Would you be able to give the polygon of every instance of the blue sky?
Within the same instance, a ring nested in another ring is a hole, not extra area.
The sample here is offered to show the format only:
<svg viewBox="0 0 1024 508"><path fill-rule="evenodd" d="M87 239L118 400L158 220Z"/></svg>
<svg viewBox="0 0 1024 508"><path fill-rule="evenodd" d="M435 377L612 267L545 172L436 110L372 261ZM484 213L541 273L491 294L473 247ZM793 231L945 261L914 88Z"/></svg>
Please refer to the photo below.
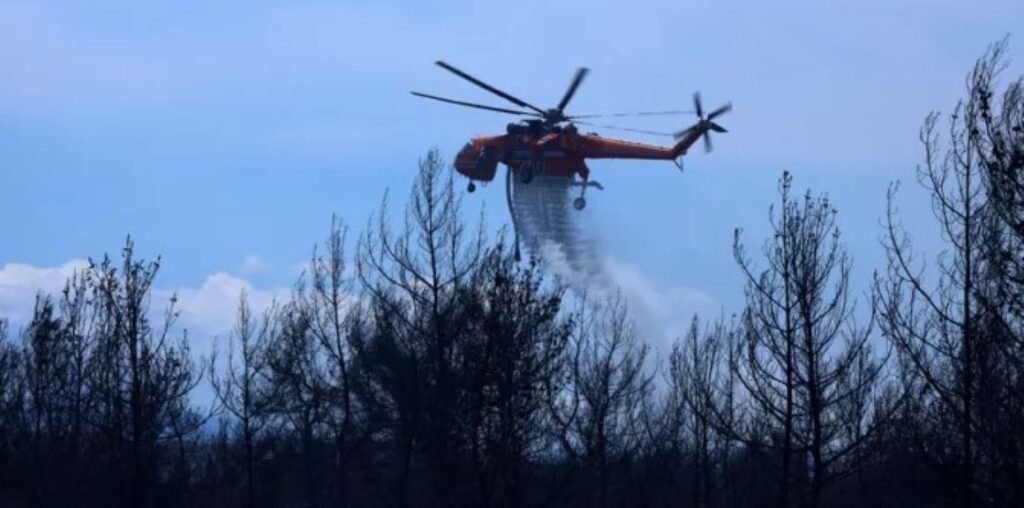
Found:
<svg viewBox="0 0 1024 508"><path fill-rule="evenodd" d="M288 285L335 212L358 229L388 188L397 198L407 195L418 158L434 145L449 157L472 135L503 132L506 116L423 101L407 94L410 89L504 105L431 64L442 58L532 102L554 104L578 65L593 69L569 109L576 113L688 108L691 92L700 89L709 107L730 100L735 110L721 121L733 132L717 137L713 155L694 150L682 175L666 162L603 161L590 165L607 190L593 195L582 219L601 238L605 253L639 309L675 329L695 310L736 309L741 299L740 275L731 258L732 228L743 227L752 246L759 245L781 170L793 171L797 188L829 193L840 212L840 223L862 279L883 262L877 240L887 184L896 179L906 180L900 203L909 226L920 233L924 247L936 247L926 199L914 188L912 173L920 155L916 130L929 110L949 110L962 93L965 73L988 44L1010 33L1010 57L1024 58L1024 39L1013 31L1024 17L1020 0L804 1L519 1L214 2L0 1L0 310L24 309L36 288L49 288L80 259L116 251L130 232L144 254L165 257L159 287L192 295L192 326L221 334L233 291L246 286L266 299ZM485 207L488 223L497 226L506 220L502 188L492 185L465 199L468 214ZM692 121L688 117L629 122L640 129L675 130Z"/></svg>

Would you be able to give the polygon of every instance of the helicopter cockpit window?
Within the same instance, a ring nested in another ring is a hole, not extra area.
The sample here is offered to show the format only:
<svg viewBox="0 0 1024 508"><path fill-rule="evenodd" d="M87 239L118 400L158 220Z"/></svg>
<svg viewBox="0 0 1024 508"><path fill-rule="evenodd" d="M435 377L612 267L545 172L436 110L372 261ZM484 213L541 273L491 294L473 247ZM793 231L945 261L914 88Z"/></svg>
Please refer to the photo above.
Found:
<svg viewBox="0 0 1024 508"><path fill-rule="evenodd" d="M470 143L466 143L462 149L461 151L468 151L472 149L472 144Z"/></svg>

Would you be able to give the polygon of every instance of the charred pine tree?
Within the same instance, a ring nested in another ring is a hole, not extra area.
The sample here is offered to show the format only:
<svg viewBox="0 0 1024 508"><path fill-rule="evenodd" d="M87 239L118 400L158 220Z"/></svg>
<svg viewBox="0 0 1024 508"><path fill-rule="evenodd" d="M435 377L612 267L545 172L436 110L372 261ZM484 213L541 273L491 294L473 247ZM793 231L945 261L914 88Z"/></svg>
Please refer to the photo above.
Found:
<svg viewBox="0 0 1024 508"><path fill-rule="evenodd" d="M747 306L737 358L743 359L733 367L756 418L766 423L772 439L758 444L776 451L779 457L780 505L787 506L796 498L790 494L792 484L801 488L800 497L812 506L820 506L825 485L848 474L859 465L851 460L873 430L884 421L868 418L872 389L878 379L883 363L873 356L869 343L871 324L859 328L853 317L855 306L849 295L851 261L841 244L833 207L827 198L806 195L802 201L791 198L792 176L785 172L780 182L781 208L771 216L772 236L765 243L763 253L768 266L759 272L748 257L736 231L735 256L747 279ZM850 412L849 399L864 400L860 411ZM859 429L855 433L842 432L851 428Z"/></svg>
<svg viewBox="0 0 1024 508"><path fill-rule="evenodd" d="M218 365L216 347L211 355L208 365L210 382L219 405L231 418L230 423L234 436L242 445L245 489L244 506L251 507L256 504L256 491L255 468L264 433L273 422L272 404L274 400L273 387L270 383L271 374L268 361L268 346L276 333L273 307L266 311L260 320L253 316L247 295L244 291L239 297L235 327L230 336L227 348L227 356L223 365Z"/></svg>
<svg viewBox="0 0 1024 508"><path fill-rule="evenodd" d="M62 499L69 502L82 496L83 475L82 462L88 437L87 421L89 405L89 394L85 389L87 374L85 362L89 352L89 346L83 325L86 319L83 315L85 299L85 289L81 275L76 275L65 287L62 297L57 305L49 296L40 295L37 299L33 318L23 333L23 374L27 390L26 418L30 423L26 443L32 448L26 471L33 471L32 480L28 482L35 490L32 496L37 501Z"/></svg>
<svg viewBox="0 0 1024 508"><path fill-rule="evenodd" d="M23 422L25 390L22 373L22 360L18 346L11 342L8 333L8 321L0 317L0 497L13 500L21 495L18 491L19 483L15 475L18 470L16 452L18 448L19 438L25 426Z"/></svg>
<svg viewBox="0 0 1024 508"><path fill-rule="evenodd" d="M555 433L567 458L578 466L583 472L571 493L579 499L590 499L596 489L598 506L609 506L617 498L615 489L623 484L616 479L628 477L626 468L633 459L641 438L636 421L642 417L643 402L651 390L653 374L647 371L646 363L649 347L637 336L620 295L606 302L594 303L582 298L574 315L570 351L571 358L564 390L553 394L551 415Z"/></svg>
<svg viewBox="0 0 1024 508"><path fill-rule="evenodd" d="M524 267L515 264L513 253L499 244L485 252L469 283L462 289L464 325L458 336L458 375L461 380L459 438L464 453L470 457L478 486L478 499L473 503L482 506L520 506L525 503L532 467L546 463L551 444L547 424L547 392L556 386L563 372L569 336L569 325L559 314L563 293L563 288L545 282L535 261Z"/></svg>
<svg viewBox="0 0 1024 508"><path fill-rule="evenodd" d="M1022 361L1021 278L1021 175L1024 158L1024 137L1021 133L1024 108L1021 80L1011 83L1000 101L995 98L996 79L1004 66L1005 41L992 46L967 78L968 99L958 103L950 117L944 143L938 135L939 114L929 114L920 132L926 160L918 169L918 182L932 195L932 206L946 249L937 259L936 271L930 274L898 219L894 186L890 191L884 244L889 258L887 273L875 280L884 331L904 360L906 373L922 393L927 437L918 443L919 452L939 466L940 473L955 480L956 492L964 507L979 504L1012 504L1021 500L1024 468L1017 459L1024 448L1021 388ZM946 441L954 435L956 446L950 447Z"/></svg>
<svg viewBox="0 0 1024 508"><path fill-rule="evenodd" d="M337 506L348 506L349 473L359 436L359 405L354 393L351 370L352 354L352 333L362 325L357 296L347 271L344 244L347 231L337 218L333 218L323 253L315 247L305 275L308 281L304 291L296 293L296 302L309 321L309 330L322 363L320 386L322 392L323 420L332 443L334 480L330 484L334 486L334 496Z"/></svg>
<svg viewBox="0 0 1024 508"><path fill-rule="evenodd" d="M178 459L164 454L163 443L196 431L200 421L189 416L193 411L188 403L188 395L200 380L184 335L176 336L172 329L176 315L173 296L161 323L155 327L150 318L149 307L152 285L160 263L137 260L134 255L134 245L129 239L124 248L119 269L109 257L89 267L88 276L92 322L89 333L93 345L87 364L89 375L87 385L94 398L95 407L91 413L92 425L98 434L101 461L109 479L102 490L111 496L106 504L116 506L154 506L159 504L161 458Z"/></svg>
<svg viewBox="0 0 1024 508"><path fill-rule="evenodd" d="M691 476L691 502L693 506L710 506L716 482L716 470L724 475L729 465L731 440L720 432L716 423L720 420L723 427L730 428L735 427L735 417L733 396L735 381L728 373L729 364L724 354L728 354L735 330L721 320L702 329L695 317L686 335L675 343L669 360L670 399L678 400L678 418L689 445Z"/></svg>
<svg viewBox="0 0 1024 508"><path fill-rule="evenodd" d="M425 460L433 499L440 503L451 503L459 495L456 489L461 470L458 437L460 380L455 369L459 349L456 341L463 326L461 315L464 309L457 289L468 283L479 262L483 247L482 229L472 234L461 219L460 202L455 191L451 173L446 171L436 149L420 161L419 173L400 228L393 230L388 217L386 199L374 222L360 239L356 270L362 292L368 297L376 328L361 347L359 363L364 376L363 391L374 410L377 427L388 431L381 436L395 447L397 504L404 506L410 502L413 460L418 457Z"/></svg>
<svg viewBox="0 0 1024 508"><path fill-rule="evenodd" d="M326 423L326 392L324 388L324 360L312 329L312 318L306 308L300 304L306 288L300 280L296 285L293 300L281 306L275 317L278 322L275 333L269 345L269 353L267 359L274 396L271 406L282 422L278 432L286 437L287 443L296 445L295 453L300 463L290 468L298 474L297 496L302 506L313 507L321 505L323 484L319 470L322 456L320 442L323 436Z"/></svg>
<svg viewBox="0 0 1024 508"><path fill-rule="evenodd" d="M11 474L3 476L18 486L18 496L33 504L52 502L59 504L86 497L89 493L88 470L84 466L88 435L89 394L85 387L86 372L85 363L90 350L85 328L87 321L84 276L78 272L67 282L60 298L39 294L36 298L32 319L22 331L20 347L6 341L0 346L3 350L4 372L0 377L3 430L8 441L3 445L5 462L12 468Z"/></svg>
<svg viewBox="0 0 1024 508"><path fill-rule="evenodd" d="M972 138L983 176L987 203L993 217L986 222L981 248L984 266L978 299L984 311L982 328L988 335L978 354L979 384L984 387L978 419L985 473L982 483L988 498L1011 504L1024 503L1024 463L1011 458L1024 455L1024 115L1024 78L1018 77L1004 86L999 81L1007 65L1006 50L1007 43L1005 39L992 46L988 52L975 66L969 78L970 104L965 121L968 136Z"/></svg>

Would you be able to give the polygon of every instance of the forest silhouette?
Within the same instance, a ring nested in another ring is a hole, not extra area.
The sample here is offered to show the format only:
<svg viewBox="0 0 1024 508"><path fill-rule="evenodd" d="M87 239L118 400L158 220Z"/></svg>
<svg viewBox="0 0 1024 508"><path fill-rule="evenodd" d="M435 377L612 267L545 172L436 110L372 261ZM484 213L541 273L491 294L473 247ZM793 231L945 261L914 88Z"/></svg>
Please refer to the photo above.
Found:
<svg viewBox="0 0 1024 508"><path fill-rule="evenodd" d="M161 263L137 259L130 239L118 256L96 260L70 278L60 294L38 295L31 321L16 331L0 319L0 506L168 507L173 506L486 506L713 507L1024 506L1024 79L1004 81L1006 40L991 46L968 74L966 94L948 116L928 115L919 134L925 154L915 176L932 198L932 210L898 210L898 184L891 186L878 237L887 260L868 281L851 281L851 262L836 222L838 206L823 195L797 192L792 174L781 175L767 239L748 238L737 230L732 251L744 278L744 307L733 316L697 316L666 357L654 357L620 297L568 289L540 260L516 263L506 238L490 238L463 215L452 174L435 150L423 158L403 217L396 220L382 207L346 250L348 229L336 219L288 297L256 312L242 293L233 332L210 351L194 351L175 323L176 307L150 309L152 287ZM920 253L900 214L931 214L942 233L942 253ZM213 393L213 408L196 403L197 389ZM871 287L859 301L850 288Z"/></svg>

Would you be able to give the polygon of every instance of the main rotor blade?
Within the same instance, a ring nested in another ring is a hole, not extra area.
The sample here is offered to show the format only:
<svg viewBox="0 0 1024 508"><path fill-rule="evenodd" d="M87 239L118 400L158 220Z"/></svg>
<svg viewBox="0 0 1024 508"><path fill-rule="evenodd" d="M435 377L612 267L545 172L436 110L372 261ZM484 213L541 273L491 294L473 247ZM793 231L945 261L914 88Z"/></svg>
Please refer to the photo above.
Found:
<svg viewBox="0 0 1024 508"><path fill-rule="evenodd" d="M442 61L437 61L436 64L441 67L469 81L474 84L519 106L529 108L543 115L545 112L539 108L489 85Z"/></svg>
<svg viewBox="0 0 1024 508"><path fill-rule="evenodd" d="M518 111L509 109L490 106L462 101L449 99L413 91L410 93L416 96L430 99L453 104L493 111L512 114L520 115L541 116L536 113L525 111Z"/></svg>
<svg viewBox="0 0 1024 508"><path fill-rule="evenodd" d="M576 73L570 85L562 99L556 108L560 111L564 111L565 106L567 105L575 93L577 89L589 71L589 68L579 68Z"/></svg>
<svg viewBox="0 0 1024 508"><path fill-rule="evenodd" d="M726 103L726 104L713 111L708 115L707 119L712 120L716 117L727 112L731 111L731 103Z"/></svg>
<svg viewBox="0 0 1024 508"><path fill-rule="evenodd" d="M656 116L679 115L689 115L695 112L692 110L666 110L668 111L645 112L635 112L623 113L605 114L583 115L575 115L568 117L569 119L590 118L606 118L619 117L642 116Z"/></svg>
<svg viewBox="0 0 1024 508"><path fill-rule="evenodd" d="M607 129L625 131L646 134L665 136L672 136L671 133L653 131L637 129L623 127L608 125L603 125L586 122L573 122L577 124Z"/></svg>

